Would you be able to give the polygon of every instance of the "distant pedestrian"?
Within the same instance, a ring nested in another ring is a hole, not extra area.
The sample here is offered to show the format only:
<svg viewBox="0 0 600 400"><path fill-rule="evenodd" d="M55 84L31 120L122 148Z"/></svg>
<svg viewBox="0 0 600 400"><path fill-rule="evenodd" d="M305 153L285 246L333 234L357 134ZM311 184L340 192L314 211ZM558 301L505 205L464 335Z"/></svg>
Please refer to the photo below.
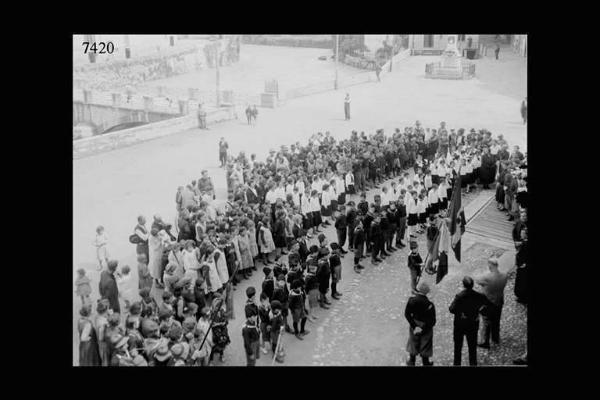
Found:
<svg viewBox="0 0 600 400"><path fill-rule="evenodd" d="M250 105L248 105L248 106L245 111L245 112L247 119L248 125L251 125L252 119L252 109Z"/></svg>
<svg viewBox="0 0 600 400"><path fill-rule="evenodd" d="M495 57L497 61L499 58L500 47L498 43L496 46L495 53Z"/></svg>
<svg viewBox="0 0 600 400"><path fill-rule="evenodd" d="M256 124L258 113L258 111L256 105L254 105L252 109L252 119L254 120L254 124Z"/></svg>
<svg viewBox="0 0 600 400"><path fill-rule="evenodd" d="M205 130L207 129L206 118L207 114L203 107L202 103L201 102L198 106L198 112L197 112L199 124L199 128Z"/></svg>
<svg viewBox="0 0 600 400"><path fill-rule="evenodd" d="M414 366L416 361L416 356L422 357L422 366L430 366L434 363L430 361L433 351L433 328L436 323L436 313L434 304L427 298L430 288L426 282L422 281L418 284L416 293L409 298L405 311L405 317L409 324L409 336L407 346L407 351L410 355L406 365Z"/></svg>
<svg viewBox="0 0 600 400"><path fill-rule="evenodd" d="M521 114L523 121L524 124L528 123L527 122L527 98L526 98L522 101L521 106Z"/></svg>
<svg viewBox="0 0 600 400"><path fill-rule="evenodd" d="M454 327L453 331L454 349L454 366L461 366L461 360L464 336L466 336L469 356L469 365L473 366L477 364L477 336L479 325L479 314L483 307L487 304L487 300L485 296L473 290L474 282L471 277L465 276L462 282L464 290L457 294L454 299L449 308L450 313L454 314Z"/></svg>
<svg viewBox="0 0 600 400"><path fill-rule="evenodd" d="M219 158L221 165L221 167L224 167L227 161L227 156L228 144L222 136L219 143Z"/></svg>
<svg viewBox="0 0 600 400"><path fill-rule="evenodd" d="M487 311L483 317L483 323L480 332L480 342L478 346L488 349L490 348L490 334L494 344L500 344L500 322L502 309L504 302L504 291L507 281L507 275L498 271L498 262L496 258L491 258L488 262L489 272L476 279L476 283L481 286L483 294L488 298L489 302L487 307Z"/></svg>
<svg viewBox="0 0 600 400"><path fill-rule="evenodd" d="M380 74L382 70L382 69L379 63L376 63L375 69L376 75L378 82L381 82L380 78Z"/></svg>
<svg viewBox="0 0 600 400"><path fill-rule="evenodd" d="M344 100L344 104L345 120L350 120L350 97L348 93L346 93L346 96Z"/></svg>
<svg viewBox="0 0 600 400"><path fill-rule="evenodd" d="M99 263L98 272L104 267L103 263L107 264L109 260L109 253L107 249L108 242L108 238L106 234L103 226L98 226L96 229L96 235L95 239L93 243L96 248L97 258Z"/></svg>

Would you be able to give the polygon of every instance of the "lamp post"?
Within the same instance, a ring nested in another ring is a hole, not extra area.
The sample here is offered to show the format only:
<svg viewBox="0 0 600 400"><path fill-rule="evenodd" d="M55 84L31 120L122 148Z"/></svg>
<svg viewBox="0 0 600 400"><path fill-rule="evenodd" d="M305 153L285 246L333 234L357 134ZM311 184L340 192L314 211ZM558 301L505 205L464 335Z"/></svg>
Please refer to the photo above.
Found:
<svg viewBox="0 0 600 400"><path fill-rule="evenodd" d="M219 65L220 61L219 52L220 42L217 38L217 40L215 43L215 51L216 57L215 55L216 65L216 104L217 108L220 107L220 94L219 92L220 80Z"/></svg>
<svg viewBox="0 0 600 400"><path fill-rule="evenodd" d="M335 76L334 89L337 90L338 88L338 67L339 47L339 35L340 34L336 35L336 42L335 61Z"/></svg>

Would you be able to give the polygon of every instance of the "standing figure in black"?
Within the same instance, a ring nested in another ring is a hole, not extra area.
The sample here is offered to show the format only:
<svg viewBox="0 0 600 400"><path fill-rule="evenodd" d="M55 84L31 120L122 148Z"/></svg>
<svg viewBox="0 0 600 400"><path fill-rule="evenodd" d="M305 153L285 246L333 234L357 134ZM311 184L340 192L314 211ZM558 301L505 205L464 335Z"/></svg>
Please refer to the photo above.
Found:
<svg viewBox="0 0 600 400"><path fill-rule="evenodd" d="M471 277L465 276L462 281L464 290L457 294L454 299L449 308L450 313L454 314L454 327L453 331L454 349L454 366L461 366L461 361L463 342L464 337L466 336L469 356L469 365L473 366L477 365L477 335L479 327L479 313L483 306L488 302L484 295L473 290L474 282Z"/></svg>
<svg viewBox="0 0 600 400"><path fill-rule="evenodd" d="M414 293L417 289L417 282L421 275L421 269L423 262L422 258L418 252L418 245L416 241L410 241L410 248L411 252L408 257L408 267L410 272L411 278L411 288Z"/></svg>
<svg viewBox="0 0 600 400"><path fill-rule="evenodd" d="M222 136L219 143L219 158L221 165L221 167L224 167L227 161L227 156L228 144Z"/></svg>
<svg viewBox="0 0 600 400"><path fill-rule="evenodd" d="M434 304L427 298L430 288L426 282L420 281L417 287L417 292L409 298L405 311L405 317L409 324L409 336L407 346L407 351L410 355L406 365L414 366L416 361L416 356L421 356L423 366L430 366L434 363L430 361L433 351L433 328L436 323L436 314Z"/></svg>
<svg viewBox="0 0 600 400"><path fill-rule="evenodd" d="M248 106L245 111L245 112L247 119L248 125L251 125L252 119L252 109L250 105L248 105Z"/></svg>
<svg viewBox="0 0 600 400"><path fill-rule="evenodd" d="M495 57L497 61L499 58L500 47L498 43L496 46L495 53Z"/></svg>

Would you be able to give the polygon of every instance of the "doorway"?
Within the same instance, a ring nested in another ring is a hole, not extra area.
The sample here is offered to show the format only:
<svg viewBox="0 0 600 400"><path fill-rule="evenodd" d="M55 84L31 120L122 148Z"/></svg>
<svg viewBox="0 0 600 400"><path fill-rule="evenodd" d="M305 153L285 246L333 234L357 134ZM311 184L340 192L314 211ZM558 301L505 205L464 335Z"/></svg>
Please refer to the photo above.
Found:
<svg viewBox="0 0 600 400"><path fill-rule="evenodd" d="M426 48L432 48L434 44L434 35L424 35L424 42L423 47Z"/></svg>

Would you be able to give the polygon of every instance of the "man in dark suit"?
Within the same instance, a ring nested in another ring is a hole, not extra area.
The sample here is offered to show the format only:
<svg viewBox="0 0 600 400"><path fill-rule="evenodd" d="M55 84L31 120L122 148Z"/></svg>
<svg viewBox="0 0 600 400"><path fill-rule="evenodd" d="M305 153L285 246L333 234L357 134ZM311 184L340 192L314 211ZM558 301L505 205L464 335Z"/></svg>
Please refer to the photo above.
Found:
<svg viewBox="0 0 600 400"><path fill-rule="evenodd" d="M120 313L119 297L117 284L114 275L119 261L114 260L110 260L107 265L107 270L103 271L101 274L99 285L99 292L102 298L108 299L109 303L109 307L116 313Z"/></svg>
<svg viewBox="0 0 600 400"><path fill-rule="evenodd" d="M450 313L454 314L454 327L453 331L454 347L454 366L461 366L461 361L463 342L463 338L466 337L469 355L469 365L473 366L477 365L477 334L479 327L479 313L483 306L487 304L487 300L484 295L473 290L474 282L471 277L465 276L462 282L464 290L457 294L454 299L449 308Z"/></svg>

